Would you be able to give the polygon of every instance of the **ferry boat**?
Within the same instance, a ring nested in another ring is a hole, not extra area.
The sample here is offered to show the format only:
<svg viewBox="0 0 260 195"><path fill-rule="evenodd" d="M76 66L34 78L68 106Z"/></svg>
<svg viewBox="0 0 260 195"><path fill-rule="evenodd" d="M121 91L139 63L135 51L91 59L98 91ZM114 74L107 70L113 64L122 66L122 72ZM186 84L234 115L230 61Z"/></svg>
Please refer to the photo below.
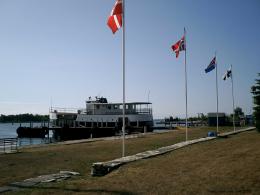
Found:
<svg viewBox="0 0 260 195"><path fill-rule="evenodd" d="M96 97L93 99L90 97L86 102L86 107L83 109L73 109L51 108L50 111L50 121L52 125L51 129L53 130L53 134L55 138L59 140L78 139L93 137L109 136L118 135L122 133L122 125L123 121L122 117L123 105L122 103L108 103L107 99L103 97ZM126 134L137 132L148 132L153 130L153 125L152 104L149 102L133 102L129 103L125 103L125 121L126 129L125 127Z"/></svg>

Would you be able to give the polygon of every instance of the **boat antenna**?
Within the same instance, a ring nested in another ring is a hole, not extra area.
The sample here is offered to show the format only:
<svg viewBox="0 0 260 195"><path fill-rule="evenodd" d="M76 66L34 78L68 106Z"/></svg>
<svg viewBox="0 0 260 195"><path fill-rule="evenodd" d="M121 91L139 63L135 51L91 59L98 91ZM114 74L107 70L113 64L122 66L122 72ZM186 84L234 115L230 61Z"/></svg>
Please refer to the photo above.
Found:
<svg viewBox="0 0 260 195"><path fill-rule="evenodd" d="M50 98L50 111L52 112L53 105L52 104L52 95Z"/></svg>
<svg viewBox="0 0 260 195"><path fill-rule="evenodd" d="M148 90L148 104L150 100L150 90Z"/></svg>

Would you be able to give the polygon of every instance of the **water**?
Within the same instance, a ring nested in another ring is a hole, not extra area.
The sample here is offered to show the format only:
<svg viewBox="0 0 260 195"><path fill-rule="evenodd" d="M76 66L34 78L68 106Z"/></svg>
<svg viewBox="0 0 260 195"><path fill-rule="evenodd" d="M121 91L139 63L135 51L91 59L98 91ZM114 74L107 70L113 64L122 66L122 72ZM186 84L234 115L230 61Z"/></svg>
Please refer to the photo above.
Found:
<svg viewBox="0 0 260 195"><path fill-rule="evenodd" d="M16 138L17 136L16 130L20 125L20 123L0 123L0 138Z"/></svg>
<svg viewBox="0 0 260 195"><path fill-rule="evenodd" d="M17 136L16 130L20 125L20 123L0 123L0 139L3 138L16 138ZM18 146L32 145L41 144L49 143L49 142L48 138L43 139L41 138L19 138L18 141ZM22 123L21 126L25 127L29 127L30 125L30 123ZM33 126L41 126L41 123L33 123Z"/></svg>
<svg viewBox="0 0 260 195"><path fill-rule="evenodd" d="M20 123L0 123L0 139L3 138L16 138L17 136L16 130L20 125ZM41 138L19 138L18 141L18 146L33 145L38 144L42 144L49 143L49 142L48 138L43 139ZM162 124L157 124L160 120L156 119L158 120L154 120L154 127L162 127L166 125ZM26 127L30 127L30 123L22 123L21 126ZM33 123L33 125L34 127L43 125L40 123ZM52 137L52 131L50 131L50 137ZM54 142L54 140L50 140L53 142Z"/></svg>

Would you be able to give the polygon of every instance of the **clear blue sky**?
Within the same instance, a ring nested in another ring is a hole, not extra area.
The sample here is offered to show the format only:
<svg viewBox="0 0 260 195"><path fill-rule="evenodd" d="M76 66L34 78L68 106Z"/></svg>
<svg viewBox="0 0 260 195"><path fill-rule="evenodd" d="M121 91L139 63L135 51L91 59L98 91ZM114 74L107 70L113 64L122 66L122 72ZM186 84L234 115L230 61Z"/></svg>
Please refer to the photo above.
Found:
<svg viewBox="0 0 260 195"><path fill-rule="evenodd" d="M221 78L226 69L233 63L234 75L235 105L242 107L243 111L247 114L252 112L252 100L250 89L260 69L259 55L260 35L260 0L220 0L216 1L202 0L126 0L126 101L146 101L150 89L150 99L153 104L154 117L177 116L184 116L185 110L184 69L184 52L177 60L170 48L172 44L179 40L183 34L184 25L187 31L188 101L188 114L193 116L199 113L215 112L216 108L215 71L205 74L204 70L217 50L217 58L219 69L219 111L228 113L232 111L231 85L230 80L223 82ZM0 113L4 114L27 113L34 113L47 114L52 98L53 106L66 107L84 107L86 98L98 95L107 97L110 102L122 102L121 29L113 36L106 24L107 18L116 0L0 0L0 62L1 72Z"/></svg>

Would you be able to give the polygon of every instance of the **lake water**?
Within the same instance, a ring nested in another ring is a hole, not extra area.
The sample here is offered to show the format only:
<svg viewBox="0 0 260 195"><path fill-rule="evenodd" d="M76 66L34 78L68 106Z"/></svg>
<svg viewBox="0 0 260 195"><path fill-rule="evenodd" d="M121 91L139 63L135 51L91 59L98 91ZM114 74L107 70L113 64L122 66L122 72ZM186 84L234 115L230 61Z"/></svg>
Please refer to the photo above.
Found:
<svg viewBox="0 0 260 195"><path fill-rule="evenodd" d="M20 125L20 123L0 123L0 139L3 138L16 138L17 136L16 130ZM47 139L37 138L19 138L18 141L18 146L31 145L40 144L44 144L49 142L50 141L46 138ZM22 123L21 126L25 127L29 127L30 125L30 123ZM40 126L42 124L40 123L35 123L32 125L36 126Z"/></svg>
<svg viewBox="0 0 260 195"><path fill-rule="evenodd" d="M0 139L3 138L16 138L17 136L16 130L20 125L20 123L0 123ZM28 145L41 144L48 143L49 141L46 137L45 139L39 138L19 138L18 140L18 144L19 146ZM156 123L160 120L154 120L154 126L156 127L160 127L165 125L162 124L158 124ZM30 123L22 123L21 126L26 127L30 127ZM33 123L33 126L41 126L41 123ZM52 136L52 132L50 130L50 137ZM54 141L53 139L52 142Z"/></svg>
<svg viewBox="0 0 260 195"><path fill-rule="evenodd" d="M0 123L0 138L13 138L17 137L16 129L20 126L20 123Z"/></svg>

